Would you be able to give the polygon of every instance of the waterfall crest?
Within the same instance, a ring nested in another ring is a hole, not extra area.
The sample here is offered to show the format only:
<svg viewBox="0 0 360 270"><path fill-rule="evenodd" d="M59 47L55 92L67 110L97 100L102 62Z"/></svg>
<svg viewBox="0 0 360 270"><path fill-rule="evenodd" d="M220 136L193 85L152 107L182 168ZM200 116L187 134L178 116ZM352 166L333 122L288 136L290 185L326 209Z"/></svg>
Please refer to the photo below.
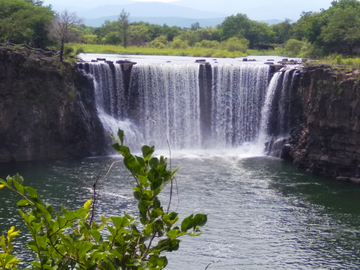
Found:
<svg viewBox="0 0 360 270"><path fill-rule="evenodd" d="M239 147L245 144L259 143L262 149L265 143L270 137L288 135L290 126L289 113L289 90L292 84L293 78L291 71L276 72L271 78L269 65L216 64L212 65L198 64L140 64L132 66L130 72L125 74L124 67L119 64L110 64L103 62L97 63L88 63L85 69L94 79L96 103L99 116L107 133L116 134L118 128L124 129L127 137L137 144L147 144L156 145L158 149L167 148L168 140L172 149L229 148Z"/></svg>

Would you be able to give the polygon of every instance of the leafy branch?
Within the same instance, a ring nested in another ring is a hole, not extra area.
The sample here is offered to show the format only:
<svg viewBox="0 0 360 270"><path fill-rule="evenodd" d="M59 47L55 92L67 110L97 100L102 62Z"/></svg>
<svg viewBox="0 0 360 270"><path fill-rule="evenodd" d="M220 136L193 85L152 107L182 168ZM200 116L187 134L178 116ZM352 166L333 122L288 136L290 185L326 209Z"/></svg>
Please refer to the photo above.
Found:
<svg viewBox="0 0 360 270"><path fill-rule="evenodd" d="M31 263L34 269L42 270L53 269L86 269L90 270L121 269L125 270L146 269L164 269L168 263L164 253L179 249L180 237L187 235L194 236L201 234L199 228L205 224L208 217L204 214L190 215L182 221L180 227L175 225L179 220L178 213L174 212L164 211L158 196L163 189L173 178L178 169L172 170L167 170L167 159L162 156L159 158L152 156L156 148L145 145L141 148L142 156L133 156L128 147L124 145L124 132L120 129L118 133L119 140L112 137L116 142L112 147L123 156L123 163L136 180L136 184L133 188L135 198L138 202L139 217L134 217L126 214L122 216L100 217L101 223L95 222L97 194L96 190L97 180L93 186L93 200L88 200L83 207L75 211L70 211L63 207L60 214L54 214L52 205L41 202L35 189L23 185L22 176L16 175L5 180L0 179L0 190L6 187L23 198L16 205L28 211L18 210L30 232L32 240L26 245L36 253L38 259ZM0 266L4 269L14 269L19 260L10 254L11 250L6 245L1 237L1 244L5 252L0 254ZM91 213L90 222L86 221ZM17 235L10 230L10 235ZM108 233L104 232L104 228L107 228Z"/></svg>

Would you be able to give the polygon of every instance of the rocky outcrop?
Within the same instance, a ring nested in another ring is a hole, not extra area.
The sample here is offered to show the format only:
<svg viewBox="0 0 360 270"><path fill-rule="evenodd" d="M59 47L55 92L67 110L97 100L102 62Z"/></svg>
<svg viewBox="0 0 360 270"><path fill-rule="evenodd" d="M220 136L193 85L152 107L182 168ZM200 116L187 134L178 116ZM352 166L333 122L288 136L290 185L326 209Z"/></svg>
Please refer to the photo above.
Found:
<svg viewBox="0 0 360 270"><path fill-rule="evenodd" d="M73 65L59 62L56 58L33 52L25 49L18 50L2 47L0 53L0 162L52 159L58 159L88 156L101 153L103 146L95 142L97 138L102 136L102 126L96 114L94 103L93 91L89 91L93 86L92 81L83 73L77 70Z"/></svg>
<svg viewBox="0 0 360 270"><path fill-rule="evenodd" d="M327 66L310 66L303 69L300 75L300 84L298 90L299 99L302 103L303 117L302 124L292 131L290 155L294 163L299 167L305 168L314 173L336 178L339 180L351 180L355 182L359 182L360 174L360 100L359 71L335 69Z"/></svg>

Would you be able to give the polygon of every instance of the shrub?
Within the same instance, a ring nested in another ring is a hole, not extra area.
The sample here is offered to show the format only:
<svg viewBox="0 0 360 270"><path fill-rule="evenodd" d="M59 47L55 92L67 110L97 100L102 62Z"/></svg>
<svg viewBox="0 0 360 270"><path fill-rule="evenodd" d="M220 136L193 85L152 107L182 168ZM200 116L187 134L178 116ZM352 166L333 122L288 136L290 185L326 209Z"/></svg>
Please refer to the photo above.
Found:
<svg viewBox="0 0 360 270"><path fill-rule="evenodd" d="M230 52L233 52L238 51L244 53L245 53L248 48L249 42L248 40L243 38L241 39L240 39L236 37L232 37L225 41L221 42L220 47L221 45L221 48Z"/></svg>
<svg viewBox="0 0 360 270"><path fill-rule="evenodd" d="M202 40L202 41L195 44L195 47L210 48L218 48L218 47L220 43L218 41L214 40L213 41L207 40Z"/></svg>
<svg viewBox="0 0 360 270"><path fill-rule="evenodd" d="M182 41L180 38L176 37L175 37L171 43L171 47L175 49L185 49L189 46L188 45L186 41Z"/></svg>
<svg viewBox="0 0 360 270"><path fill-rule="evenodd" d="M106 36L102 39L102 43L107 44L113 45L117 45L121 43L121 38L118 32L109 32L109 33L105 35Z"/></svg>
<svg viewBox="0 0 360 270"><path fill-rule="evenodd" d="M85 53L84 49L82 48L84 47L79 47L76 51L76 55L80 54L81 53Z"/></svg>
<svg viewBox="0 0 360 270"><path fill-rule="evenodd" d="M101 223L95 223L95 200L88 200L83 207L75 211L70 211L62 207L61 214L54 214L52 205L42 202L33 188L23 185L23 178L18 175L0 181L0 189L6 187L15 192L22 198L16 205L22 209L27 207L28 211L18 210L29 230L33 240L26 244L37 254L37 260L32 262L33 269L85 269L89 270L122 269L163 269L167 264L167 258L162 254L168 251L176 251L179 247L180 237L186 235L199 235L199 227L206 223L207 217L203 214L190 215L183 220L180 226L175 225L179 218L177 212L169 212L169 204L166 211L162 206L158 196L167 183L172 185L173 178L177 170L172 171L167 169L167 160L162 156L158 158L152 156L156 148L144 145L142 149L142 157L131 155L129 148L123 144L124 138L123 131L118 130L119 141L114 138L116 142L112 147L124 157L123 161L126 167L134 177L136 184L134 188L134 196L138 203L139 217L134 217L127 214L123 216L100 217ZM0 256L9 262L16 257L2 244L4 251ZM103 228L108 228L108 234L104 235ZM96 184L94 184L94 198L96 198ZM19 261L13 261L13 265Z"/></svg>
<svg viewBox="0 0 360 270"><path fill-rule="evenodd" d="M285 47L285 51L293 56L297 56L299 55L304 44L304 42L294 39L290 39L286 42Z"/></svg>

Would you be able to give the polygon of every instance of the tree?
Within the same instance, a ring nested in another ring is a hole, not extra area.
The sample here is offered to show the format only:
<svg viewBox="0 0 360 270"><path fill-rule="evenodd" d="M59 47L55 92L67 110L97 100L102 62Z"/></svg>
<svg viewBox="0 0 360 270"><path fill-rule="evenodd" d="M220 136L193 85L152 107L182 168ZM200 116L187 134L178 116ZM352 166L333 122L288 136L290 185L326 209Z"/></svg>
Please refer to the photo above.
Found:
<svg viewBox="0 0 360 270"><path fill-rule="evenodd" d="M360 48L356 48L360 42L360 19L359 15L360 11L360 4L356 1L340 1L335 3L332 8L329 9L328 13L330 13L328 22L323 26L319 40L325 47L331 49L330 53L334 53L333 52L345 54L350 56L354 54L354 50Z"/></svg>
<svg viewBox="0 0 360 270"><path fill-rule="evenodd" d="M124 48L126 48L128 44L129 40L130 32L130 24L129 19L130 13L125 13L127 12L123 9L119 16L118 20L120 32L120 36L122 39Z"/></svg>
<svg viewBox="0 0 360 270"><path fill-rule="evenodd" d="M227 40L232 37L236 37L240 39L244 38L248 40L250 48L254 48L257 45L261 44L265 44L274 42L276 34L270 28L266 23L262 23L250 20L246 15L242 14L237 14L226 18L222 24L218 27L222 30L222 40Z"/></svg>
<svg viewBox="0 0 360 270"><path fill-rule="evenodd" d="M290 37L290 33L292 25L290 24L291 20L289 19L284 19L286 20L282 22L271 26L272 30L276 33L277 40L276 41L277 43L284 44Z"/></svg>
<svg viewBox="0 0 360 270"><path fill-rule="evenodd" d="M0 0L0 41L10 41L16 43L24 43L36 47L44 48L51 43L48 38L47 26L50 24L54 17L53 12L49 7L43 7L36 1L12 0L13 1L4 0Z"/></svg>
<svg viewBox="0 0 360 270"><path fill-rule="evenodd" d="M25 0L26 2L30 2L31 3L35 6L42 6L44 1L42 0Z"/></svg>
<svg viewBox="0 0 360 270"><path fill-rule="evenodd" d="M287 52L294 56L298 56L299 55L304 44L304 42L294 39L290 39L286 42L285 47L286 52Z"/></svg>
<svg viewBox="0 0 360 270"><path fill-rule="evenodd" d="M190 29L194 31L201 28L200 25L200 23L198 22L194 22L196 23L191 24L191 28Z"/></svg>
<svg viewBox="0 0 360 270"><path fill-rule="evenodd" d="M145 45L145 43L150 41L151 40L151 36L149 30L149 28L144 24L140 24L138 25L131 25L131 44L137 46L141 46Z"/></svg>
<svg viewBox="0 0 360 270"><path fill-rule="evenodd" d="M60 52L60 59L61 63L63 61L64 45L69 42L72 41L76 40L78 36L75 30L75 26L81 24L82 20L81 19L77 17L76 13L70 13L66 10L61 13L57 15L55 19L53 21L51 28L50 35L58 41L59 41L61 45Z"/></svg>

